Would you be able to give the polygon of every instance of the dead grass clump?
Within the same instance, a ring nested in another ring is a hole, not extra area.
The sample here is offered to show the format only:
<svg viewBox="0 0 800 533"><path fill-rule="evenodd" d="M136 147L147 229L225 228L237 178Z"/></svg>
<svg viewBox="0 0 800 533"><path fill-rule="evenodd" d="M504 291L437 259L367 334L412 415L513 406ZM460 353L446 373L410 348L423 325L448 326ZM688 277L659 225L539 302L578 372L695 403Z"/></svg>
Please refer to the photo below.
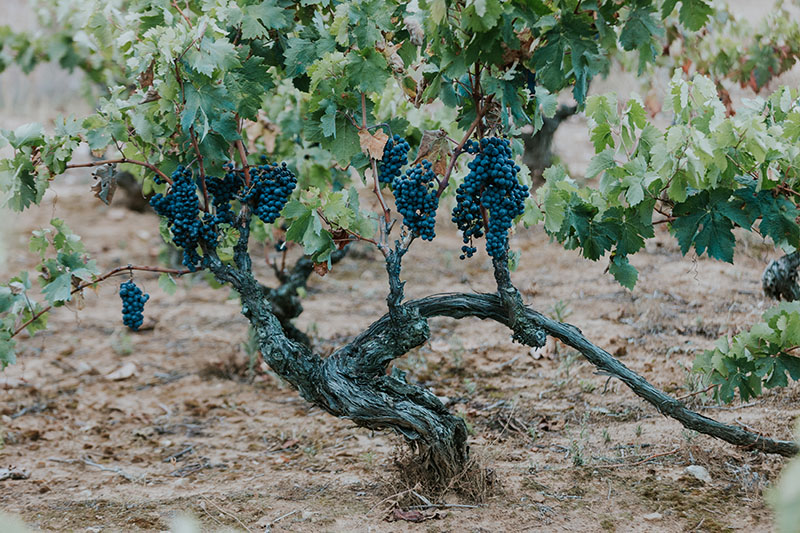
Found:
<svg viewBox="0 0 800 533"><path fill-rule="evenodd" d="M501 488L495 470L487 466L489 462L482 453L472 453L460 473L449 479L443 480L432 470L427 459L404 445L397 448L391 459L392 463L382 484L384 486L383 495L386 501L401 507L422 506L436 507L445 504L445 499L449 496L454 496L461 504L480 504Z"/></svg>

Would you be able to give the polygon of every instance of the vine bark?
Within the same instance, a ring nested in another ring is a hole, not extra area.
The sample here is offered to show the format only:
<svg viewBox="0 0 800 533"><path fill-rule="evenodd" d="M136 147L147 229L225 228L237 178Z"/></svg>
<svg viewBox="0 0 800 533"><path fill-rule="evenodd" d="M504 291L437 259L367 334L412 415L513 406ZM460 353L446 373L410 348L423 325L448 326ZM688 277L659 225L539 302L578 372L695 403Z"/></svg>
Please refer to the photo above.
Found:
<svg viewBox="0 0 800 533"><path fill-rule="evenodd" d="M273 370L297 389L303 398L333 415L371 429L390 429L402 435L423 460L434 480L445 483L463 471L468 459L467 430L464 420L451 414L434 394L422 387L407 382L401 371L387 372L389 363L428 341L430 334L427 319L438 316L459 319L470 317L493 320L510 328L516 340L530 346L542 346L546 335L551 335L577 350L594 365L619 379L663 414L677 420L687 428L748 448L788 456L799 453L795 442L775 440L702 416L653 386L608 353L590 342L576 327L553 320L524 305L518 292L511 282L506 261L500 258L494 262L498 294L444 294L403 303L403 283L400 279L400 263L405 250L390 252L386 260L391 289L387 300L389 311L348 344L324 359L307 346L288 337L261 285L252 276L246 250L247 230L242 230L242 239L235 249L235 265L223 264L212 250L206 250L206 265L220 281L230 283L240 294L243 313L255 330L264 359Z"/></svg>

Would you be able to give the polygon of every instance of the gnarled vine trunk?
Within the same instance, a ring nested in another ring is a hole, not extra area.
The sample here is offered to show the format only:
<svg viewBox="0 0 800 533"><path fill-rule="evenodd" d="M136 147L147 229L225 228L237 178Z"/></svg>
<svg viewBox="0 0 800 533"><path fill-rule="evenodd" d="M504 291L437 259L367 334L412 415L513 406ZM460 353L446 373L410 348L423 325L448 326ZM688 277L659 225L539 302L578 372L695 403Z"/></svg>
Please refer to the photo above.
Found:
<svg viewBox="0 0 800 533"><path fill-rule="evenodd" d="M545 117L541 129L535 133L528 133L521 135L524 146L523 161L530 170L532 179L534 184L541 184L544 170L553 164L553 156L552 145L555 133L562 122L577 113L577 106L569 106L561 104L552 118Z"/></svg>
<svg viewBox="0 0 800 533"><path fill-rule="evenodd" d="M279 375L294 386L306 400L338 417L350 419L360 426L373 429L391 429L403 436L425 461L432 479L444 483L461 473L468 459L467 430L463 420L451 414L436 396L426 389L406 382L401 372L387 373L388 363L426 342L430 336L427 320L432 317L443 316L459 319L470 317L493 320L511 328L515 340L530 346L542 346L548 334L576 349L597 367L620 379L638 395L655 406L661 413L677 420L686 427L737 445L788 456L799 453L795 442L773 440L699 415L656 388L605 351L590 343L576 327L555 321L525 306L518 291L512 286L505 259L494 260L497 294L444 294L403 303L403 283L399 278L402 252L390 252L386 259L391 291L387 299L389 311L348 344L324 359L307 346L288 337L262 287L251 274L245 234L235 253L236 266L223 264L212 251L207 251L208 266L219 280L230 283L240 294L243 312L255 330L264 360Z"/></svg>
<svg viewBox="0 0 800 533"><path fill-rule="evenodd" d="M797 282L798 273L797 271L800 266L800 252L793 252L770 262L762 275L762 285L765 295L778 300L795 301L800 299L800 287Z"/></svg>

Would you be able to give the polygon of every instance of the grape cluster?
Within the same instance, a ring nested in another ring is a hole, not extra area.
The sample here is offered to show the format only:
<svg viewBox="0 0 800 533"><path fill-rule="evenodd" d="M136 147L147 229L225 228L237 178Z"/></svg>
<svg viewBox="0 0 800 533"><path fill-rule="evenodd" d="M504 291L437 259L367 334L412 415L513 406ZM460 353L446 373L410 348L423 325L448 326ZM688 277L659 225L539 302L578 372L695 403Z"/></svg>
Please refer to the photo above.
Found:
<svg viewBox="0 0 800 533"><path fill-rule="evenodd" d="M223 178L211 177L207 179L207 188L216 211L216 220L223 223L233 224L234 216L231 206L231 202L237 198L242 188L244 181L242 171L234 169L233 164L228 163L223 166L226 172Z"/></svg>
<svg viewBox="0 0 800 533"><path fill-rule="evenodd" d="M143 294L142 290L132 282L132 279L121 284L119 292L123 304L122 309L123 323L131 329L137 331L143 322L143 311L145 303L149 300L149 294Z"/></svg>
<svg viewBox="0 0 800 533"><path fill-rule="evenodd" d="M378 163L378 176L379 182L391 184L395 178L401 176L401 168L408 163L408 159L407 155L410 147L407 141L403 138L395 134L391 140L390 138L384 148L383 157Z"/></svg>
<svg viewBox="0 0 800 533"><path fill-rule="evenodd" d="M215 226L217 220L211 215L207 214L201 219L197 188L190 169L179 166L172 175L173 182L169 191L165 194L158 193L150 199L150 204L158 215L166 218L173 235L174 244L184 250L183 264L192 271L196 270L202 259L196 250L202 242L212 247L216 247L217 237Z"/></svg>
<svg viewBox="0 0 800 533"><path fill-rule="evenodd" d="M452 220L462 232L464 243L461 259L472 256L477 250L472 244L472 239L481 237L485 232L487 253L493 257L501 257L508 252L508 231L511 227L514 218L523 213L525 199L528 195L528 187L519 183L517 177L520 167L514 163L509 140L492 137L481 139L480 143L471 140L465 147L467 152L477 155L468 165L470 171L456 192L457 203L453 211ZM483 212L488 213L485 220Z"/></svg>
<svg viewBox="0 0 800 533"><path fill-rule="evenodd" d="M432 241L435 236L435 216L439 201L436 178L429 161L424 160L419 164L407 170L404 176L396 176L392 183L398 212L403 215L403 224L415 235L419 236L424 240Z"/></svg>
<svg viewBox="0 0 800 533"><path fill-rule="evenodd" d="M253 207L255 214L266 224L271 224L276 220L296 186L297 182L296 178L284 162L279 165L266 163L250 169L251 186L244 196L243 201L250 203Z"/></svg>

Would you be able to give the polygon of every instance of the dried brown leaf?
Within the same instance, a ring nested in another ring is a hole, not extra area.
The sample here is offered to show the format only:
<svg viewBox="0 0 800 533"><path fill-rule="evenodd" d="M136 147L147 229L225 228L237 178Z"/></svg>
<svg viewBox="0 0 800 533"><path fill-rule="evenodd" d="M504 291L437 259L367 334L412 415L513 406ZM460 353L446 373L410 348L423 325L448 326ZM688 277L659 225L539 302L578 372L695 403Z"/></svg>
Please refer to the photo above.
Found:
<svg viewBox="0 0 800 533"><path fill-rule="evenodd" d="M148 88L152 86L154 78L154 70L155 60L152 60L148 68L139 75L139 83L141 88Z"/></svg>
<svg viewBox="0 0 800 533"><path fill-rule="evenodd" d="M314 270L319 276L324 277L329 271L328 263L327 262L324 262L320 263L315 263L313 269L314 267Z"/></svg>
<svg viewBox="0 0 800 533"><path fill-rule="evenodd" d="M388 135L382 129L378 129L374 134L370 132L365 128L359 130L359 138L362 151L368 154L373 159L378 160L382 159L385 146L389 139Z"/></svg>
<svg viewBox="0 0 800 533"><path fill-rule="evenodd" d="M94 196L101 200L104 204L109 205L112 200L117 187L117 177L116 164L102 166L94 172L93 177L99 181L92 185L91 189L94 193Z"/></svg>
<svg viewBox="0 0 800 533"><path fill-rule="evenodd" d="M416 164L425 159L432 163L434 172L440 176L445 174L452 152L450 148L450 142L445 131L441 130L427 130L423 134L416 159L413 164Z"/></svg>

